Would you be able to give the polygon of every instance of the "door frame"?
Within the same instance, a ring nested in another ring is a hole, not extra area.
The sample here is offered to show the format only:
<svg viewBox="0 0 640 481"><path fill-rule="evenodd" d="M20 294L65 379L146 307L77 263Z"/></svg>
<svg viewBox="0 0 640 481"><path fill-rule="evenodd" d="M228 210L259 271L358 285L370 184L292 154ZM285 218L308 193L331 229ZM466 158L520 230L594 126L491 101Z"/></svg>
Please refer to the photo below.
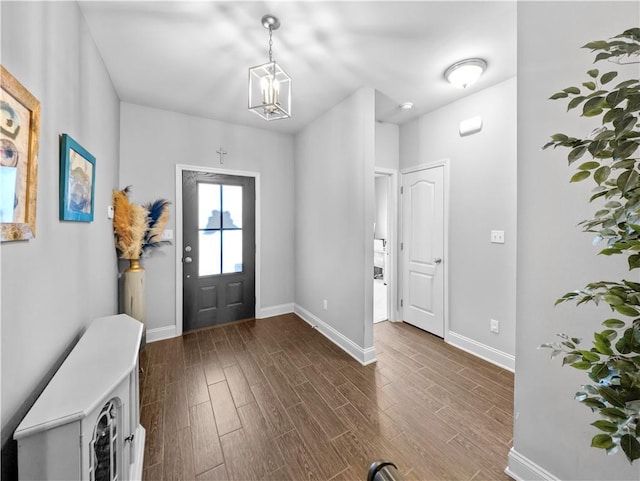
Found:
<svg viewBox="0 0 640 481"><path fill-rule="evenodd" d="M175 177L176 186L175 195L176 203L175 207L176 223L175 248L176 283L176 309L175 313L176 323L176 336L182 335L183 331L183 278L182 274L183 240L183 221L182 208L183 204L182 191L182 171L192 171L242 177L253 177L255 181L255 243L256 247L255 258L255 316L259 315L261 303L261 236L260 221L261 217L260 204L260 172L240 171L193 165L176 164Z"/></svg>
<svg viewBox="0 0 640 481"><path fill-rule="evenodd" d="M397 241L398 223L398 190L399 181L398 170L380 167L375 167L374 172L374 176L383 176L387 177L388 184L387 207L387 233L388 231L386 268L388 272L387 283L387 301L388 321L394 322L400 319L399 298L398 272L396 259L398 259Z"/></svg>
<svg viewBox="0 0 640 481"><path fill-rule="evenodd" d="M422 164L400 170L400 174L399 185L402 186L403 176L405 174L431 169L439 167L443 167L443 180L444 210L443 215L444 225L443 240L444 260L442 264L443 272L444 303L443 307L444 337L445 342L449 342L449 266L449 202L450 198L449 194L450 178L449 174L450 170L449 166L450 160L447 158L436 161ZM398 299L404 299L403 275L400 274L404 268L404 251L399 249L397 258L398 260L399 295ZM402 223L403 215L403 203L401 199L401 192L398 197L399 201L399 210L398 235L401 243L405 241L402 237L404 227ZM404 308L399 306L400 319L404 318Z"/></svg>

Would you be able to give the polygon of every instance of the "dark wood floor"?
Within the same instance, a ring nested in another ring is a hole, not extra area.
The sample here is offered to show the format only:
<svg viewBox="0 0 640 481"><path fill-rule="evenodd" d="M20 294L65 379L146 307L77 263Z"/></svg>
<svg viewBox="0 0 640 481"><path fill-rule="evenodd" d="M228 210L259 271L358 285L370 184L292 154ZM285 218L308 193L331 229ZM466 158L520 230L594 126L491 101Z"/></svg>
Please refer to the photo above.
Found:
<svg viewBox="0 0 640 481"><path fill-rule="evenodd" d="M447 345L441 340L406 324L385 322L374 325L377 363L364 368L294 314L191 332L181 337L147 345L140 359L145 372L141 378L142 423L147 432L143 476L146 481L173 480L337 480L365 481L367 468L374 459L392 460L408 480L510 480L503 472L512 440L513 374Z"/></svg>

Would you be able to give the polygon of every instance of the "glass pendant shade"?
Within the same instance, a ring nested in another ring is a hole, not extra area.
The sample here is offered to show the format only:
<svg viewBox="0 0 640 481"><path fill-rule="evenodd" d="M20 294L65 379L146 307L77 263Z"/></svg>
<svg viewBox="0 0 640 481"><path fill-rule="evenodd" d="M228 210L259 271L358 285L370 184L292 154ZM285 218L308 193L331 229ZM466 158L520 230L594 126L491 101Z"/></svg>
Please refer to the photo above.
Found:
<svg viewBox="0 0 640 481"><path fill-rule="evenodd" d="M458 88L467 88L478 80L483 73L487 66L486 62L482 59L467 59L457 63L448 68L445 73L445 78L454 86Z"/></svg>
<svg viewBox="0 0 640 481"><path fill-rule="evenodd" d="M262 65L249 68L249 85L248 108L261 117L266 120L273 120L291 117L291 79L285 71L274 61L271 61Z"/></svg>

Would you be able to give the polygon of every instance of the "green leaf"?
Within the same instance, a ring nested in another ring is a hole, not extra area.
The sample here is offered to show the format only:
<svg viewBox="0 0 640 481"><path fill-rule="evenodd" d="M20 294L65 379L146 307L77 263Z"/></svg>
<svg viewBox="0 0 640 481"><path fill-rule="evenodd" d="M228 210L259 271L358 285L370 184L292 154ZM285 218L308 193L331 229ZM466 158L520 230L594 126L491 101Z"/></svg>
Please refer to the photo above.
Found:
<svg viewBox="0 0 640 481"><path fill-rule="evenodd" d="M607 434L598 434L592 438L591 447L606 449L610 448L614 446L611 436Z"/></svg>
<svg viewBox="0 0 640 481"><path fill-rule="evenodd" d="M599 420L592 423L590 424L593 426L601 430L602 431L609 433L615 433L618 429L618 425L610 421L603 420Z"/></svg>
<svg viewBox="0 0 640 481"><path fill-rule="evenodd" d="M638 143L634 141L628 141L620 144L614 150L613 155L614 159L626 159L632 156L639 147Z"/></svg>
<svg viewBox="0 0 640 481"><path fill-rule="evenodd" d="M630 462L640 458L640 442L633 436L629 434L626 434L621 437L620 441L620 445L625 454Z"/></svg>
<svg viewBox="0 0 640 481"><path fill-rule="evenodd" d="M594 172L594 179L598 185L600 185L607 180L611 172L611 170L609 166L603 165Z"/></svg>
<svg viewBox="0 0 640 481"><path fill-rule="evenodd" d="M612 108L616 107L619 104L626 99L627 93L627 89L622 88L609 93L606 97L606 103Z"/></svg>
<svg viewBox="0 0 640 481"><path fill-rule="evenodd" d="M592 369L590 376L591 379L597 382L609 376L610 372L606 364L596 364ZM592 353L596 356L596 354Z"/></svg>
<svg viewBox="0 0 640 481"><path fill-rule="evenodd" d="M580 170L592 170L597 168L600 167L600 163L595 161L589 161L584 163L577 168ZM585 149L586 151L586 146Z"/></svg>
<svg viewBox="0 0 640 481"><path fill-rule="evenodd" d="M586 48L594 50L606 49L608 46L608 42L604 41L593 41L584 45L582 48ZM591 76L595 77L598 75L597 70L595 70L596 74ZM586 73L592 74L589 72L593 72L593 70L592 70Z"/></svg>
<svg viewBox="0 0 640 481"><path fill-rule="evenodd" d="M581 350L583 351L579 351L584 359L590 362L597 362L600 360L600 356L596 353L591 351Z"/></svg>
<svg viewBox="0 0 640 481"><path fill-rule="evenodd" d="M615 78L618 74L619 73L615 71L611 71L602 75L600 82L603 85L609 82Z"/></svg>
<svg viewBox="0 0 640 481"><path fill-rule="evenodd" d="M625 303L625 300L618 296L611 294L609 295L605 295L604 298L605 302L606 302L611 305L621 305Z"/></svg>
<svg viewBox="0 0 640 481"><path fill-rule="evenodd" d="M626 88L637 83L640 83L640 81L637 79L631 79L622 82L614 87L617 89Z"/></svg>
<svg viewBox="0 0 640 481"><path fill-rule="evenodd" d="M594 61L595 62L608 59L613 56L615 56L613 54L605 52L600 52L602 53L597 54Z"/></svg>
<svg viewBox="0 0 640 481"><path fill-rule="evenodd" d="M603 123L607 123L612 122L619 119L620 118L624 115L624 109L620 108L613 108L607 112L604 116L603 119ZM608 96L607 98L607 102L609 105Z"/></svg>
<svg viewBox="0 0 640 481"><path fill-rule="evenodd" d="M599 70L597 69L593 69L588 71L587 72L587 73L590 77L595 78L597 78L599 74Z"/></svg>
<svg viewBox="0 0 640 481"><path fill-rule="evenodd" d="M601 410L607 407L606 406L603 402L602 402L597 399L593 398L587 398L581 402L589 407L593 410Z"/></svg>
<svg viewBox="0 0 640 481"><path fill-rule="evenodd" d="M625 420L627 419L627 415L621 410L617 408L603 408L600 412L600 414L611 419L621 420Z"/></svg>
<svg viewBox="0 0 640 481"><path fill-rule="evenodd" d="M556 141L557 142L565 142L569 140L569 137L566 135L561 133L557 133L551 136L552 140Z"/></svg>
<svg viewBox="0 0 640 481"><path fill-rule="evenodd" d="M632 269L640 268L640 254L633 254L628 257L628 264L629 270L634 270Z"/></svg>
<svg viewBox="0 0 640 481"><path fill-rule="evenodd" d="M571 367L573 367L580 370L587 370L591 368L592 364L591 362L587 361L578 361L571 364Z"/></svg>
<svg viewBox="0 0 640 481"><path fill-rule="evenodd" d="M549 98L550 100L554 100L562 98L567 98L568 96L569 95L565 92L559 92L554 94L550 97Z"/></svg>
<svg viewBox="0 0 640 481"><path fill-rule="evenodd" d="M591 117L597 115L599 115L602 111L604 101L604 97L599 96L589 99L583 106L583 116L587 117Z"/></svg>
<svg viewBox="0 0 640 481"><path fill-rule="evenodd" d="M562 90L568 94L577 95L581 94L580 93L580 89L576 87L569 87Z"/></svg>
<svg viewBox="0 0 640 481"><path fill-rule="evenodd" d="M614 389L606 386L603 386L598 389L603 398L607 401L612 405L619 408L625 408L625 401L623 397Z"/></svg>
<svg viewBox="0 0 640 481"><path fill-rule="evenodd" d="M579 182L586 179L590 176L590 172L588 171L579 171L572 176L570 180L571 183L575 182Z"/></svg>
<svg viewBox="0 0 640 481"><path fill-rule="evenodd" d="M607 327L617 329L625 327L627 325L623 321L616 319L613 318L611 319L604 320L602 324Z"/></svg>
<svg viewBox="0 0 640 481"><path fill-rule="evenodd" d="M616 129L616 138L620 138L623 134L628 132L632 130L635 125L637 121L636 117L632 116L623 117L623 119L613 123Z"/></svg>
<svg viewBox="0 0 640 481"><path fill-rule="evenodd" d="M595 91L596 87L596 84L593 82L584 82L582 85L588 89L592 91Z"/></svg>
<svg viewBox="0 0 640 481"><path fill-rule="evenodd" d="M569 163L570 164L577 160L583 156L587 149L587 146L580 146L573 149L572 149L568 155L568 159Z"/></svg>
<svg viewBox="0 0 640 481"><path fill-rule="evenodd" d="M567 110L570 110L576 107L582 103L586 98L587 97L582 96L578 96L578 97L573 98L568 104Z"/></svg>
<svg viewBox="0 0 640 481"><path fill-rule="evenodd" d="M638 316L640 313L634 308L627 305L621 305L619 306L614 306L614 309L621 314L628 316Z"/></svg>

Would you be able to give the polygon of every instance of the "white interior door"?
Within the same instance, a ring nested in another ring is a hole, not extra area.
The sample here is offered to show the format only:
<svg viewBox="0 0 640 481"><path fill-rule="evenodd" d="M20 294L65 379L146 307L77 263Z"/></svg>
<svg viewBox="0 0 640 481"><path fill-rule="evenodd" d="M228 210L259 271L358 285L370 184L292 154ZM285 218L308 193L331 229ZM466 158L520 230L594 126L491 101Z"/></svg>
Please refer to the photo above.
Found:
<svg viewBox="0 0 640 481"><path fill-rule="evenodd" d="M444 271L443 267L444 241L444 166L437 167L406 173L402 177L402 219L403 311L404 321L444 338Z"/></svg>

